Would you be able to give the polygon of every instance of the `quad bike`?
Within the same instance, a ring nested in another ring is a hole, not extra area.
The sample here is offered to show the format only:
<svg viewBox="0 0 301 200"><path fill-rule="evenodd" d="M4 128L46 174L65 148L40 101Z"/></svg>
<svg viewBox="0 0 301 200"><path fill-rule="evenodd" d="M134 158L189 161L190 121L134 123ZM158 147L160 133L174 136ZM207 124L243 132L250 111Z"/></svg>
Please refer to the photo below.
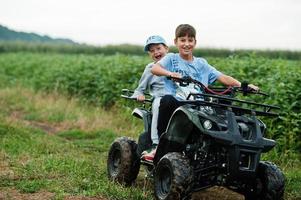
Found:
<svg viewBox="0 0 301 200"><path fill-rule="evenodd" d="M153 177L155 198L161 200L190 199L193 192L199 191L216 185L225 187L244 195L247 200L265 199L269 200L276 199L283 199L285 180L283 173L275 164L267 161L260 161L261 154L270 151L276 144L274 140L263 138L267 127L257 116L278 117L277 113L270 111L280 108L276 106L236 99L235 95L239 92L245 94L266 94L250 90L246 84L242 84L242 87L216 88L208 88L201 83L189 77L173 79L182 86L193 84L201 89L202 93L190 93L184 105L176 109L171 116L167 129L161 136L153 162L147 162L140 158L142 151L149 148L151 144L150 135L151 113L147 108L135 108L132 114L143 120L145 130L139 137L138 144L133 139L126 137L117 138L112 144L108 154L107 167L109 179L130 185L135 181L139 172L140 165L146 166L149 177ZM131 91L124 89L122 97L130 99Z"/></svg>

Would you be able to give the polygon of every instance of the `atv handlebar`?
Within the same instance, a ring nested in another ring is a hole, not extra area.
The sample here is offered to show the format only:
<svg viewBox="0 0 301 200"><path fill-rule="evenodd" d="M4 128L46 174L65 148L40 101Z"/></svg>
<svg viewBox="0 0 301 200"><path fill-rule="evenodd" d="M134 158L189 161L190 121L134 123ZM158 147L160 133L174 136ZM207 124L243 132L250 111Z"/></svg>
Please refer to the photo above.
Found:
<svg viewBox="0 0 301 200"><path fill-rule="evenodd" d="M134 91L127 89L122 89L122 93L121 97L123 98L137 101L137 98L136 97L132 97L132 96L134 93ZM148 102L150 102L150 104L153 100L149 94L144 94L150 98L146 98L143 102L142 100L143 103Z"/></svg>
<svg viewBox="0 0 301 200"><path fill-rule="evenodd" d="M194 79L189 76L185 76L180 78L174 77L168 77L168 79L170 79L180 84L180 86L184 86L184 87L192 83L199 87L204 93L218 95L228 95L233 97L237 91L243 93L243 95L252 94L257 94L265 96L267 96L269 95L265 93L260 91L257 91L248 86L248 84L247 82L243 82L241 86L241 87L234 86L224 87L208 87L206 86L202 83L197 80Z"/></svg>
<svg viewBox="0 0 301 200"><path fill-rule="evenodd" d="M238 113L250 113L248 114L255 113L256 115L267 116L278 116L278 114L271 112L271 109L281 109L277 106L264 104L248 101L241 100L234 98L236 92L240 92L244 95L251 94L258 94L268 96L268 95L262 92L256 91L249 87L248 88L248 83L244 82L242 83L242 87L235 87L237 86L227 88L223 87L213 87L209 88L200 82L190 77L184 77L180 78L168 77L177 83L178 81L181 86L188 86L190 82L194 84L201 89L202 93L190 93L187 98L186 102L189 102L193 104L208 105L222 107L226 109L230 109ZM196 97L200 97L204 100L201 101L189 100L191 96ZM259 110L252 108L246 108L246 105L250 106L254 106L263 109Z"/></svg>

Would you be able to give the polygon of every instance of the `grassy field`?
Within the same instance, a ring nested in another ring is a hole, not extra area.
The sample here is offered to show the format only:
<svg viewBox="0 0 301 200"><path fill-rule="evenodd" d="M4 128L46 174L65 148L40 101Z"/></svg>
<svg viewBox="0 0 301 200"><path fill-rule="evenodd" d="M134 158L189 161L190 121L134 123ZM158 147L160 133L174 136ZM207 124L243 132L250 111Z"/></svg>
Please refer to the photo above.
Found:
<svg viewBox="0 0 301 200"><path fill-rule="evenodd" d="M20 53L0 54L0 199L74 199L91 200L114 199L153 199L151 182L144 179L144 172L142 168L136 184L132 187L127 188L107 180L106 167L107 152L111 142L117 137L126 135L136 139L143 128L139 121L130 116L132 105L120 100L119 93L121 87L132 88L136 85L144 66L149 60L145 57L117 55L113 56L98 56ZM268 122L269 135L278 140L278 147L262 157L278 164L284 172L286 177L285 199L301 199L301 168L299 148L300 140L300 102L301 92L299 87L301 66L299 61L289 61L280 59L272 60L251 57L235 58L230 57L226 59L214 58L209 58L210 62L223 67L222 70L237 77L251 77L267 91L275 95L265 100L269 103L280 104L283 108L280 120ZM242 199L240 195L232 194L219 188L209 192L204 191L198 199L210 199L210 194L217 194L213 199ZM94 100L100 98L100 103Z"/></svg>
<svg viewBox="0 0 301 200"><path fill-rule="evenodd" d="M115 105L122 106L125 102L120 99L120 93L121 89L126 88L132 89L136 87L145 66L151 60L146 56L131 56L119 54L109 56L101 55L87 55L51 54L21 52L17 53L8 53L0 54L0 86L4 87L10 85L10 86L21 85L25 87L33 88L38 91L55 92L71 97L76 97L85 102L108 109ZM255 55L249 55L247 56L232 56L224 58L208 57L208 62L223 72L239 79L259 85L262 90L270 94L270 97L265 98L258 96L252 96L243 97L243 99L272 104L281 106L280 117L272 119L264 119L270 129L267 133L267 137L277 140L278 144L274 152L273 156L275 160L281 158L281 162L289 162L292 160L300 160L301 144L300 132L301 128L301 64L300 60L269 59Z"/></svg>
<svg viewBox="0 0 301 200"><path fill-rule="evenodd" d="M0 183L2 195L11 193L12 188L22 194L28 194L27 198L37 194L46 199L61 199L81 197L103 199L152 199L151 182L145 182L142 170L134 187L126 188L117 184L112 184L107 180L106 167L106 159L109 146L116 137L123 135L135 137L141 128L138 121L128 118L124 115L118 115L115 110L108 111L82 104L74 99L68 99L57 94L45 94L22 88L1 88L0 93L0 139ZM301 184L301 172L300 163L293 163L287 164L283 163L281 167L284 171L287 179L286 199L296 199L301 198L300 188Z"/></svg>
<svg viewBox="0 0 301 200"><path fill-rule="evenodd" d="M9 188L13 188L23 193L33 193L41 191L47 191L54 194L55 199L63 199L65 195L99 196L111 199L151 199L148 190L143 192L143 188L139 185L129 188L125 188L117 184L113 184L108 181L106 171L106 159L109 146L113 140L124 132L128 135L132 135L137 128L130 129L134 132L128 131L129 127L121 126L126 124L124 118L120 117L113 111L107 112L95 107L82 106L77 102L55 95L34 94L34 92L18 88L12 88L8 89L1 89L0 94L0 108L1 112L0 135L0 167L1 171L0 176L0 185L3 191Z"/></svg>

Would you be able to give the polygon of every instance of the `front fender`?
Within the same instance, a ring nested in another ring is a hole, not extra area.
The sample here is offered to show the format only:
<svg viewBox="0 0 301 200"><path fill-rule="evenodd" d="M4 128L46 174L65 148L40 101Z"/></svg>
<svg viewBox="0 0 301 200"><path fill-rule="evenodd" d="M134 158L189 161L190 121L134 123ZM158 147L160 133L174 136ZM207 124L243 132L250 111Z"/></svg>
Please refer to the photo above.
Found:
<svg viewBox="0 0 301 200"><path fill-rule="evenodd" d="M201 126L201 125L199 121L197 113L193 109L189 109L189 106L185 105L176 109L172 115L169 121L166 131L161 135L160 140L154 160L155 164L159 161L162 156L169 152L180 152L184 150L188 139L194 128L194 126Z"/></svg>
<svg viewBox="0 0 301 200"><path fill-rule="evenodd" d="M198 116L198 114L192 109L191 109L187 106L182 106L175 110L175 111L171 117L167 127L166 133L163 137L168 140L176 142L182 144L186 144L186 142L192 131L194 126L198 127L201 126Z"/></svg>

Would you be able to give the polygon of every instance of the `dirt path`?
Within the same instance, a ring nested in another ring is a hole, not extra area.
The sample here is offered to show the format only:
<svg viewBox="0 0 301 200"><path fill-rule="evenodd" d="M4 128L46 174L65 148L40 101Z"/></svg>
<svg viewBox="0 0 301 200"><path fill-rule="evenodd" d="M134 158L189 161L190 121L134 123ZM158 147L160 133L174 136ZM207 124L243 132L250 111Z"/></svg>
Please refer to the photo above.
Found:
<svg viewBox="0 0 301 200"><path fill-rule="evenodd" d="M244 200L244 196L235 192L232 191L224 187L220 187L217 186L210 188L197 192L192 195L192 200L240 200ZM153 190L152 180L149 180L145 179L145 173L144 169L142 170L140 170L136 183L136 187L140 188L148 192ZM145 190L142 188L147 188L147 190Z"/></svg>
<svg viewBox="0 0 301 200"><path fill-rule="evenodd" d="M23 125L28 126L35 128L40 129L49 134L54 134L61 131L66 130L68 130L69 127L65 127L61 124L57 123L58 124L53 124L45 122L41 122L37 121L27 120L23 119L23 115L22 112L21 112L16 111L12 112L8 118L8 122L13 123L18 123Z"/></svg>
<svg viewBox="0 0 301 200"><path fill-rule="evenodd" d="M7 188L1 188L0 191L0 200L54 200L55 198L55 194L50 192L45 191L41 191L36 193L22 193L15 189ZM92 197L74 196L66 196L65 195L64 200L108 200L102 197Z"/></svg>
<svg viewBox="0 0 301 200"><path fill-rule="evenodd" d="M45 191L41 191L36 193L22 193L15 189L7 188L1 188L0 191L0 200L51 200L55 199L55 194L50 192ZM228 200L244 200L243 196L221 187L213 187L215 188L208 189L204 191L193 194L193 196L192 200L215 200L219 199ZM100 197L95 197L73 196L67 196L63 198L65 199L63 200L107 200L106 198Z"/></svg>
<svg viewBox="0 0 301 200"><path fill-rule="evenodd" d="M226 188L222 187L216 187L210 188L200 192L193 194L193 200L216 200L220 199L225 200L244 200L244 197L241 195Z"/></svg>
<svg viewBox="0 0 301 200"><path fill-rule="evenodd" d="M1 188L0 193L0 200L40 200L44 199L47 200L54 199L54 194L50 193L51 192L42 191L35 193L27 194L21 193L18 191L14 189L8 188Z"/></svg>

